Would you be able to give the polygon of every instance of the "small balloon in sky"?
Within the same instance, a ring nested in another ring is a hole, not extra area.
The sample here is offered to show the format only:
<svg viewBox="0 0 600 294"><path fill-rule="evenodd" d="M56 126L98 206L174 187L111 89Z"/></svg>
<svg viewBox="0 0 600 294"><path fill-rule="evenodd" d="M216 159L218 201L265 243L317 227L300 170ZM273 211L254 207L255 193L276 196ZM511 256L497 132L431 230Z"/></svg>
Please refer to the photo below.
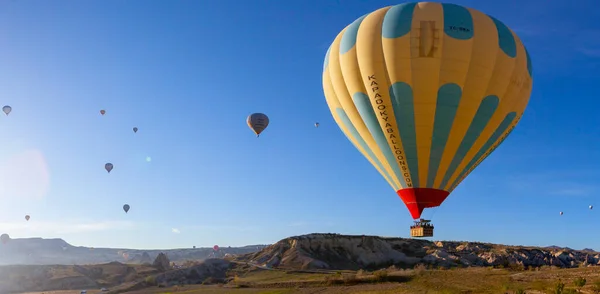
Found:
<svg viewBox="0 0 600 294"><path fill-rule="evenodd" d="M147 158L146 156L146 161L149 162L151 162L152 158L148 156Z"/></svg>
<svg viewBox="0 0 600 294"><path fill-rule="evenodd" d="M115 166L111 163L106 163L105 165L105 169L106 169L109 174L111 171L114 167Z"/></svg>
<svg viewBox="0 0 600 294"><path fill-rule="evenodd" d="M247 117L247 124L256 135L258 139L261 132L263 132L266 127L267 127L269 123L269 119L265 114L261 113L253 113Z"/></svg>
<svg viewBox="0 0 600 294"><path fill-rule="evenodd" d="M10 238L8 234L4 233L5 234L0 235L0 241L4 244L6 244L10 239Z"/></svg>
<svg viewBox="0 0 600 294"><path fill-rule="evenodd" d="M134 134L135 133L137 133L138 129L137 127L133 127Z"/></svg>
<svg viewBox="0 0 600 294"><path fill-rule="evenodd" d="M7 115L9 115L12 110L12 107L8 105L5 105L2 109L3 112Z"/></svg>

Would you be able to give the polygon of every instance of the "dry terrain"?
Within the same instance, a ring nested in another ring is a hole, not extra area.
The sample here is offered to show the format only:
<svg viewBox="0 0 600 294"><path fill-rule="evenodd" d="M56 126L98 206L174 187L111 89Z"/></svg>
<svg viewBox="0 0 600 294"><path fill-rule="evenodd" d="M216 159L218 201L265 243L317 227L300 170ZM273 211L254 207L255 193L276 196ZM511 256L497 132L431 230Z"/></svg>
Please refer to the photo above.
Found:
<svg viewBox="0 0 600 294"><path fill-rule="evenodd" d="M473 242L445 241L435 242L402 238L386 238L374 236L348 236L333 234L312 234L286 238L257 252L199 260L190 260L173 265L167 254L159 253L152 264L125 264L117 262L91 265L21 265L0 267L0 293L43 293L48 294L77 293L84 288L90 294L99 293L100 288L109 288L109 294L126 293L142 294L163 293L326 293L404 293L408 294L429 293L470 293L474 294L497 293L521 294L526 293L600 293L600 253L590 249L576 250L570 248L514 246Z"/></svg>
<svg viewBox="0 0 600 294"><path fill-rule="evenodd" d="M188 285L159 287L154 286L134 291L126 291L121 293L143 294L162 293L184 293L188 294L203 293L263 293L267 294L302 293L383 293L414 294L423 293L434 294L471 293L475 294L516 293L520 289L529 294L540 293L552 293L559 281L565 283L565 290L561 293L575 293L576 287L574 281L578 278L586 278L586 284L579 293L593 293L595 286L600 292L600 267L561 269L549 266L530 270L515 270L477 267L446 269L426 269L422 266L412 269L397 269L393 267L375 272L355 271L330 271L321 273L258 269L237 265L228 271L229 281L222 284L210 285ZM30 294L58 294L77 293L71 289L70 291L28 292ZM87 289L90 294L101 293L92 289Z"/></svg>

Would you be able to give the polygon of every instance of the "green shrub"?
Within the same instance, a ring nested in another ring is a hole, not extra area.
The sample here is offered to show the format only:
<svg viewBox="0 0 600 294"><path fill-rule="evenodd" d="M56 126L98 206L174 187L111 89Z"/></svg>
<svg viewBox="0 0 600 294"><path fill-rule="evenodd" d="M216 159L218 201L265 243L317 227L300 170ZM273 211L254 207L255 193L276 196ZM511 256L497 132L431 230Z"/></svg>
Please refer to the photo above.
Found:
<svg viewBox="0 0 600 294"><path fill-rule="evenodd" d="M579 277L574 280L574 285L578 288L578 292L580 292L582 287L583 288L586 284L586 279L582 277Z"/></svg>
<svg viewBox="0 0 600 294"><path fill-rule="evenodd" d="M146 284L154 286L155 284L156 286L156 278L153 276L149 276L145 278L145 280Z"/></svg>
<svg viewBox="0 0 600 294"><path fill-rule="evenodd" d="M552 292L550 293L555 294L564 294L564 292L565 284L559 279L555 284Z"/></svg>
<svg viewBox="0 0 600 294"><path fill-rule="evenodd" d="M373 273L374 277L374 279L378 282L382 282L387 281L388 277L388 273L387 270L383 269L376 271Z"/></svg>

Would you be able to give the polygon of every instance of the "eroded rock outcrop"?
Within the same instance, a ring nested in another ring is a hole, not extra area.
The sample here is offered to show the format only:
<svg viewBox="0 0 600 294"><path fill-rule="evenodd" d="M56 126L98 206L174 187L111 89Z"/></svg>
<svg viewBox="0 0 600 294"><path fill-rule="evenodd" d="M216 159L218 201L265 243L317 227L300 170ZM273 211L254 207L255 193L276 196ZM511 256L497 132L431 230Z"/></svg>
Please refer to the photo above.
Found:
<svg viewBox="0 0 600 294"><path fill-rule="evenodd" d="M160 271L166 271L170 269L170 261L166 255L166 254L160 252L154 261L152 266Z"/></svg>
<svg viewBox="0 0 600 294"><path fill-rule="evenodd" d="M392 265L411 267L420 263L432 265L438 267L469 266L502 266L537 267L545 265L563 267L571 267L600 265L600 253L587 250L582 251L565 248L544 248L490 244L486 243L444 241L432 242L424 240L401 238L389 238L373 236L352 236L333 234L310 234L287 238L280 241L259 252L238 257L238 261L248 262L259 266L301 269L361 269L380 268Z"/></svg>

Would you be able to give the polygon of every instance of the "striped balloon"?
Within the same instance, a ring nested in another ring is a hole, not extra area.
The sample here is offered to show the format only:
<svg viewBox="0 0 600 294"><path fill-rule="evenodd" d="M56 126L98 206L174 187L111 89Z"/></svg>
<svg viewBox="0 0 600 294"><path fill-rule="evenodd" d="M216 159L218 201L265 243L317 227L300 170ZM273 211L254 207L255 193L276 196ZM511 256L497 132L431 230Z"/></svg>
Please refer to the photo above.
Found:
<svg viewBox="0 0 600 294"><path fill-rule="evenodd" d="M247 119L247 123L251 130L259 137L260 134L265 130L269 123L269 119L265 114L261 113L254 113L250 115L249 115Z"/></svg>
<svg viewBox="0 0 600 294"><path fill-rule="evenodd" d="M339 33L328 50L324 61L323 88L332 116L345 135L374 166L397 192L414 218L419 218L424 208L439 206L464 178L500 145L519 121L528 103L532 88L532 67L529 55L517 35L499 20L473 9L451 4L420 2L382 8L359 18Z"/></svg>

